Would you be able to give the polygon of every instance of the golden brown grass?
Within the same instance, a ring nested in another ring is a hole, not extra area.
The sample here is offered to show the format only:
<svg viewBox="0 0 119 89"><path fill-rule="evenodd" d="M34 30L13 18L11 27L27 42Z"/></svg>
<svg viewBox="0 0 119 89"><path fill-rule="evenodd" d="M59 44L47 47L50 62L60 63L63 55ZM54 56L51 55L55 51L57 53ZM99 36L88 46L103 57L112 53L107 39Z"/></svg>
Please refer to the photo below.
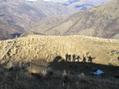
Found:
<svg viewBox="0 0 119 89"><path fill-rule="evenodd" d="M111 40L95 38L91 37L81 36L51 36L30 35L26 37L23 37L11 40L0 41L0 57L4 57L0 59L1 64L3 63L7 63L7 66L4 67L4 65L0 65L0 89L88 89L118 89L119 85L119 83L118 79L114 78L114 74L118 73L118 68L119 64L118 60L116 60L119 55L119 54L111 54L112 49L113 50L118 50L119 48L119 41L117 40ZM95 57L97 58L93 61L94 63L85 63L67 62L55 63L53 59L57 56L62 56L65 60L65 54L73 54L80 55L81 57L87 53L88 51L91 56ZM105 73L105 77L101 77L99 78L95 76L90 74L91 71L93 71L93 68L101 68ZM105 64L112 64L116 66L118 67L109 66L106 66ZM18 62L20 63L18 65L14 65L16 67L12 67L14 63L15 63ZM48 72L52 72L53 74L54 75L49 75ZM104 64L105 65L100 65L95 64L95 63ZM61 71L66 71L66 75ZM21 69L20 67L19 65L21 65ZM70 71L69 73L68 75L68 71ZM30 61L30 66L29 64Z"/></svg>
<svg viewBox="0 0 119 89"><path fill-rule="evenodd" d="M5 51L13 42L14 40L14 44L10 50L8 50L7 54L3 57L4 61L8 59L9 60L10 58L10 61L15 62L23 61L24 62L29 62L33 60L41 60L39 59L45 60L49 62L53 61L53 60L56 56L60 56L64 58L65 60L65 56L67 53L72 55L74 54L78 55L82 57L83 55L85 56L88 51L90 55L96 58L94 61L94 63L104 64L108 64L119 65L119 60L118 62L117 58L119 55L119 54L116 54L112 55L111 52L113 50L118 50L119 52L119 41L117 40L112 40L96 38L83 36L73 35L75 36L44 36L32 35L28 35L30 36L18 38L13 40L0 41L0 55L2 56L5 52Z"/></svg>

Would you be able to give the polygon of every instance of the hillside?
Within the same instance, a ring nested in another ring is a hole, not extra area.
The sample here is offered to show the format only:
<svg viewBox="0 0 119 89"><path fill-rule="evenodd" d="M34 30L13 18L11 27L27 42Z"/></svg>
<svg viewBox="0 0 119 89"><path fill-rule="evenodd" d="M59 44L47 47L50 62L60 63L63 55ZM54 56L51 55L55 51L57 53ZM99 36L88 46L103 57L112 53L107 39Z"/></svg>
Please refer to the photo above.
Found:
<svg viewBox="0 0 119 89"><path fill-rule="evenodd" d="M46 34L58 35L58 34L62 35L77 34L85 35L90 36L94 36L106 38L117 38L118 40L119 36L118 37L119 29L119 24L118 26L119 22L118 20L119 14L118 15L119 11L119 10L118 6L119 2L118 0L112 1L111 0L109 1L103 5L83 11L78 12L71 16L66 20L58 25L55 26L50 29L45 30Z"/></svg>
<svg viewBox="0 0 119 89"><path fill-rule="evenodd" d="M117 58L119 57L118 51L119 47L119 43L118 40L111 40L95 38L91 37L79 36L46 36L30 35L30 36L19 38L12 40L1 41L0 44L0 51L2 59L0 59L4 62L6 62L6 59L11 61L14 62L25 61L40 60L40 59L49 62L53 61L54 58L58 56L61 56L65 61L65 55L67 54L74 55L74 54L83 58L84 55L85 57L88 52L90 56L96 58L92 61L95 63L102 64L104 64L109 65L107 64L118 65L119 67L119 62ZM9 48L10 46L11 48ZM11 46L12 44L12 47ZM7 50L9 51L6 51ZM72 59L71 60L72 62Z"/></svg>
<svg viewBox="0 0 119 89"><path fill-rule="evenodd" d="M16 27L11 26L7 24L2 21L2 23L0 20L0 40L4 40L9 38L13 38L15 37L11 34L15 34L19 33L19 35L22 31L23 33L23 31ZM18 29L17 31L15 30Z"/></svg>
<svg viewBox="0 0 119 89"><path fill-rule="evenodd" d="M119 85L118 75L119 73L119 58L118 60L119 54L119 41L117 40L106 39L96 38L85 36L76 35L68 36L53 36L27 35L26 37L22 37L14 39L2 41L0 41L0 87L10 89L63 89L88 89L86 88L93 89L118 89ZM105 72L104 73L103 75L99 76L98 75L94 75L93 73L96 69L100 69ZM76 60L75 61L73 55L81 57L79 61ZM71 60L67 60L66 56L67 54L72 56L73 60L71 57ZM87 59L90 54L92 61L87 61ZM86 60L83 60L85 56Z"/></svg>
<svg viewBox="0 0 119 89"><path fill-rule="evenodd" d="M4 39L5 34L8 39L11 33L16 33L14 32L20 33L29 32L31 28L35 25L44 26L40 28L43 29L43 27L50 27L55 25L65 19L70 15L75 12L73 9L68 10L67 7L60 4L53 3L47 2L49 3L42 1L44 0L40 0L36 2L32 2L25 0L1 0L0 7L0 22L4 23L5 27L1 29L5 29L4 30L1 34L1 38L3 36ZM11 28L15 30L15 32L11 30L7 28ZM8 33L7 35L5 31L8 31ZM8 37L7 36L8 34Z"/></svg>
<svg viewBox="0 0 119 89"><path fill-rule="evenodd" d="M0 89L118 89L119 87L119 5L119 0L0 0Z"/></svg>
<svg viewBox="0 0 119 89"><path fill-rule="evenodd" d="M34 2L32 2L24 0L5 0L7 1L1 0L0 11L0 21L8 28L1 28L5 30L3 31L2 29L1 36L3 38L11 38L9 35L11 36L11 33L23 33L32 31L33 32L49 35L74 35L78 34L82 35L99 37L106 38L112 38L117 39L119 38L119 34L118 25L119 24L118 20L119 14L118 15L119 10L118 5L119 1L118 0L112 1L114 0L106 0L102 1L96 0L97 1L88 0L84 0L78 1L80 0L75 0L67 2L69 4L63 3L65 4L60 3L48 2L41 0ZM11 30L7 29L10 28L15 30L15 32ZM7 33L5 32L8 32L8 35Z"/></svg>

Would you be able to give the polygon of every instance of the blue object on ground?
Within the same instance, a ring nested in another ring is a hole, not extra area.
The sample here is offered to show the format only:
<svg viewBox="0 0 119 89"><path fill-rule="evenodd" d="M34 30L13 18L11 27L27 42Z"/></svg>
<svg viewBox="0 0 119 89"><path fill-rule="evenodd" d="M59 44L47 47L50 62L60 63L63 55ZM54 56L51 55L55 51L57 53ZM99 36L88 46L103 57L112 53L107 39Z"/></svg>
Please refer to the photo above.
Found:
<svg viewBox="0 0 119 89"><path fill-rule="evenodd" d="M98 69L94 72L92 73L97 76L102 76L104 73L105 72L99 69Z"/></svg>

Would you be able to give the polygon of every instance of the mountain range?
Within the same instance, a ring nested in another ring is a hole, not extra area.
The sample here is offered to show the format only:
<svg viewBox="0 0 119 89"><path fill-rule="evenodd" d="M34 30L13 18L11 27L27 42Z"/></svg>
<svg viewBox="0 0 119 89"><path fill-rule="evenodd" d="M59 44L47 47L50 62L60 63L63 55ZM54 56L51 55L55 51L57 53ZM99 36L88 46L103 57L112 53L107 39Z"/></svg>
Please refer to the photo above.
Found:
<svg viewBox="0 0 119 89"><path fill-rule="evenodd" d="M118 19L119 15L119 8L118 6L119 2L118 0L112 1L114 0L95 0L97 1L89 0L70 0L66 2L62 3L51 2L40 0L33 1L25 0L0 0L1 1L0 10L0 39L4 39L13 38L15 34L16 35L19 35L25 33L30 32L47 35L78 35L97 36L95 37L111 38L118 39L119 37L119 23Z"/></svg>
<svg viewBox="0 0 119 89"><path fill-rule="evenodd" d="M91 36L95 36L107 38L119 38L119 25L118 27L119 21L118 22L119 13L118 15L119 11L119 6L118 8L119 1L117 0L114 1L111 1L108 3L104 5L95 7L96 8L92 8L84 11L79 11L81 12L76 13L71 16L66 20L60 24L56 26L51 29L48 29L46 32L49 34L56 34L56 32L60 32L57 34L66 35L73 34L77 34L78 36L78 34Z"/></svg>

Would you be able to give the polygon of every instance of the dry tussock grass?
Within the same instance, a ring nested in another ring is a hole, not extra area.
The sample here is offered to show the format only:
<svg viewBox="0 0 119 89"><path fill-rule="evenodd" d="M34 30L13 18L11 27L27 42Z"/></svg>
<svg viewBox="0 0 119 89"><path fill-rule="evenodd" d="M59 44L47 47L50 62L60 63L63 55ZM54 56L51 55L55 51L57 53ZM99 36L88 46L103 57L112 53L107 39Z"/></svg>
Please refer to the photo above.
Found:
<svg viewBox="0 0 119 89"><path fill-rule="evenodd" d="M114 50L118 50L119 48L119 41L117 40L110 40L95 38L91 37L79 36L46 36L30 35L30 36L18 38L13 40L0 41L0 55L2 56L5 52L5 51L13 42L14 41L13 47L9 49L7 53L4 57L3 59L7 59L13 62L18 62L20 61L29 62L33 60L45 60L48 62L54 61L53 60L54 58L59 55L65 59L65 56L67 53L72 55L75 54L81 56L86 55L87 52L89 52L91 56L95 57L94 63L107 64L109 64L109 63L111 59L112 60L110 64L118 65L119 65L119 60L118 62L117 58L119 55L119 54L111 55L111 51Z"/></svg>
<svg viewBox="0 0 119 89"><path fill-rule="evenodd" d="M96 58L93 63L108 64L109 64L109 60L116 59L118 55L117 54L113 55L110 52L113 50L118 50L119 48L119 43L118 41L110 42L102 40L101 39L97 40L98 39L82 36L46 36L30 35L30 36L18 38L13 40L0 41L0 56L4 56L0 59L0 63L1 62L7 63L7 67L1 66L0 67L0 89L88 89L118 89L119 85L119 80L112 77L110 78L98 78L88 75L83 75L80 73L84 73L90 71L91 71L92 68L96 68L96 64L89 63L85 64L81 63L65 62L61 62L61 65L57 63L53 65L52 62L56 56L60 56L64 58L65 60L65 54L69 54L74 55L72 54L80 55L81 57L87 53L89 51L90 55L96 57ZM65 69L69 70L73 72L77 71L76 73L77 74L66 73L65 76L62 70L66 70ZM111 64L119 66L119 61L113 60L115 61L111 61ZM109 67L104 65L104 66L109 69L105 69L105 72L110 73L110 71L112 72L109 76L113 73ZM67 69L67 66L72 64L73 66L75 66L70 69ZM12 64L19 63L19 65L16 64L16 67L10 69L12 66ZM47 75L49 71L53 72L53 75ZM22 67L20 68L19 67L20 63ZM23 66L26 66L24 70ZM103 69L103 65L99 65L102 66ZM7 53L4 55L2 54ZM78 68L79 72L77 69Z"/></svg>

